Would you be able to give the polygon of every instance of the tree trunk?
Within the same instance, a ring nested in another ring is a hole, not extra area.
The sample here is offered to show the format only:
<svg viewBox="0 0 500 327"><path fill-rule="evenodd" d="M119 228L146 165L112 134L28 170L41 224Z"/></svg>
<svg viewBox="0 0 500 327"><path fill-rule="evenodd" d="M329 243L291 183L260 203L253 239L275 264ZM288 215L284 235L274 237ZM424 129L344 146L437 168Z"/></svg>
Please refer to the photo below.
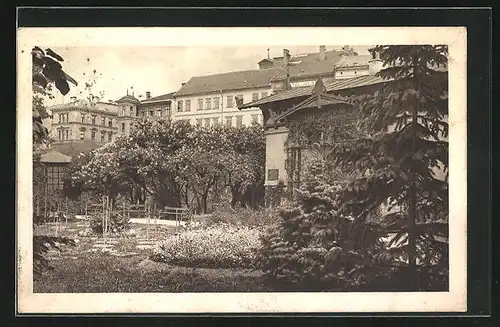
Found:
<svg viewBox="0 0 500 327"><path fill-rule="evenodd" d="M415 223L417 214L416 207L416 195L417 191L416 186L416 178L414 168L410 167L411 171L410 199L409 203L408 226L408 272L409 276L408 280L410 284L411 290L416 289L417 285L417 275L416 252L416 242ZM412 153L416 153L417 128L418 100L415 100L415 104L412 113L412 128L413 132L412 147ZM414 65L414 80L415 78L416 70ZM413 58L413 62L415 66L416 58Z"/></svg>

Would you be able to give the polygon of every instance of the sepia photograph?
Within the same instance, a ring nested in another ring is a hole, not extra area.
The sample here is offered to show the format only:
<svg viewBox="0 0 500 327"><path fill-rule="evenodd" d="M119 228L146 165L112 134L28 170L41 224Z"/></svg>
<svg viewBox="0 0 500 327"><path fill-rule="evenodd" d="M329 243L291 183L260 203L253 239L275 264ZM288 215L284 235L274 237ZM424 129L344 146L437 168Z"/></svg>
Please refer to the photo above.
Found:
<svg viewBox="0 0 500 327"><path fill-rule="evenodd" d="M26 28L18 31L18 153L30 153L18 159L18 186L25 204L18 204L18 306L32 312L96 312L97 302L106 303L101 312L153 312L276 311L307 311L418 311L466 310L465 81L465 29L439 27L440 33L433 33L431 28L336 28L129 28L63 28L67 36L52 39L50 28Z"/></svg>

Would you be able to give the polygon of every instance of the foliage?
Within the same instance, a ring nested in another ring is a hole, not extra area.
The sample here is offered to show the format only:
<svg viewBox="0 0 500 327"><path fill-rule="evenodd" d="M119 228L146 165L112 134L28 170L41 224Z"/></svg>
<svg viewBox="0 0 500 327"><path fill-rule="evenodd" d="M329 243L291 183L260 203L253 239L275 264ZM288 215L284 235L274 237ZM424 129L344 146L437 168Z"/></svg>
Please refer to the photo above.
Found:
<svg viewBox="0 0 500 327"><path fill-rule="evenodd" d="M232 208L228 202L223 202L218 205L207 221L208 224L224 223L226 224L239 225L251 227L260 227L267 226L275 222L275 214L274 210L267 210L261 209L257 210L249 208L238 207Z"/></svg>
<svg viewBox="0 0 500 327"><path fill-rule="evenodd" d="M439 169L447 170L447 112L447 84L444 76L432 68L446 64L447 48L442 46L382 46L374 48L388 68L381 70L379 75L390 80L375 93L352 98L352 104L359 108L358 133L334 143L328 148L320 144L311 146L323 152L308 170L310 174L298 191L295 204L282 208L277 225L264 235L256 261L268 277L288 287L323 290L443 290L447 289L448 257L447 231L448 211L448 190L447 179L439 179L435 173ZM292 132L290 140L306 143ZM312 131L312 136L318 138L318 132Z"/></svg>
<svg viewBox="0 0 500 327"><path fill-rule="evenodd" d="M35 293L154 293L217 292L261 292L272 291L271 286L263 283L259 274L240 269L211 269L176 267L148 260L144 261L144 256L117 257L104 254L86 253L73 260L62 260L54 262L55 270L34 281L33 289Z"/></svg>
<svg viewBox="0 0 500 327"><path fill-rule="evenodd" d="M38 142L47 137L48 133L47 129L43 126L43 120L49 117L44 104L44 98L51 98L52 84L65 96L70 90L68 81L77 86L77 82L73 78L63 71L60 62L64 61L62 57L50 49L43 51L40 47L36 46L32 49L32 73L33 95L33 133L34 141Z"/></svg>
<svg viewBox="0 0 500 327"><path fill-rule="evenodd" d="M72 239L64 237L42 236L33 236L33 270L34 278L40 278L44 272L48 271L53 270L45 256L50 249L61 250L61 246L65 245L76 246L76 243Z"/></svg>
<svg viewBox="0 0 500 327"><path fill-rule="evenodd" d="M389 206L382 218L380 226L387 235L392 234L390 255L403 258L407 265L407 287L419 288L417 270L440 268L446 274L448 265L447 259L448 187L447 178L441 179L435 172L440 170L447 174L448 164L448 126L446 122L448 110L446 75L436 69L447 66L447 46L378 46L374 48L387 68L381 70L378 75L389 80L377 92L352 99L353 104L359 107L360 124L370 131L371 135L337 146L333 154L335 162L340 166L356 166L362 174L341 191L339 200L342 205L339 213L351 216L361 225L365 224L367 216L388 202Z"/></svg>
<svg viewBox="0 0 500 327"><path fill-rule="evenodd" d="M235 267L238 268L251 268L255 251L259 245L259 231L250 227L240 226L236 226L220 223L202 228L194 229L183 232L176 236L171 236L159 244L152 255L153 260L181 266L194 267L225 268Z"/></svg>
<svg viewBox="0 0 500 327"><path fill-rule="evenodd" d="M183 205L197 208L198 212L207 213L209 197L215 197L226 188L230 189L232 196L231 202L234 207L239 202L245 206L252 200L252 195L262 196L257 190L263 183L265 145L262 128L257 126L236 128L228 128L217 126L209 128L196 127L182 121L160 120L156 122L142 120L137 123L129 136L117 138L112 142L83 156L80 163L72 170L70 187L79 188L85 191L108 195L113 198L120 194L129 197L130 203L135 203L138 198L144 192L154 199L159 207L168 206L178 207Z"/></svg>
<svg viewBox="0 0 500 327"><path fill-rule="evenodd" d="M126 231L130 228L130 223L128 217L119 212L111 211L107 220L107 235L116 235L122 233ZM93 233L98 235L102 235L104 230L104 217L102 213L94 215L90 216L90 227Z"/></svg>
<svg viewBox="0 0 500 327"><path fill-rule="evenodd" d="M33 159L35 168L41 153L46 150L51 141L48 138L48 131L43 124L43 119L50 117L45 109L44 99L53 97L51 93L53 84L64 95L69 92L69 88L68 81L77 86L77 82L70 76L63 71L60 62L63 58L50 49L43 51L40 47L36 46L32 50L32 76L33 94L32 98L33 124L33 150L34 154ZM47 251L51 248L59 249L60 244L75 244L71 239L43 236L33 236L33 262L34 276L37 277L45 271L52 269L45 257ZM41 191L44 180L40 171L35 169L34 178L34 199L40 196ZM45 221L49 217L41 217L35 214L33 217L33 223L36 224Z"/></svg>

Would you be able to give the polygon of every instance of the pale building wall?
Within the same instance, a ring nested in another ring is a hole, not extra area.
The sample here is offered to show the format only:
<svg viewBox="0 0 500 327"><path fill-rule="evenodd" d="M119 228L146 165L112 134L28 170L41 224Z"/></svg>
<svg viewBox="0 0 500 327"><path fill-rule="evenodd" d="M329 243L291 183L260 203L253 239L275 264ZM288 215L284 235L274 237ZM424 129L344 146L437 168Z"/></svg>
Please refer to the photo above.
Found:
<svg viewBox="0 0 500 327"><path fill-rule="evenodd" d="M254 100L253 94L258 94L258 99L264 97L263 93L270 96L272 91L270 87L265 88L257 88L241 90L235 90L192 95L175 97L172 106L172 120L176 121L181 120L188 120L191 124L195 125L200 118L202 121L202 126L206 126L206 119L210 119L210 125L214 125L214 119L225 125L227 117L232 117L232 126L236 126L237 122L237 117L241 117L243 125L248 126L252 123L252 120L256 118L259 123L262 124L262 115L259 108L252 108L239 111L234 97L243 95L243 103L248 103ZM203 109L198 109L199 99L203 99ZM215 98L219 99L219 103L218 108L213 109L216 102ZM210 105L211 109L206 109L207 99L210 99ZM228 106L228 96L232 97L232 105ZM190 108L186 108L186 101L190 101ZM179 103L182 103L182 111L178 111Z"/></svg>
<svg viewBox="0 0 500 327"><path fill-rule="evenodd" d="M336 79L343 79L352 78L360 76L369 75L370 73L369 68L359 67L359 69L353 68L346 69L338 68L336 72Z"/></svg>
<svg viewBox="0 0 500 327"><path fill-rule="evenodd" d="M285 162L286 158L285 147L285 141L288 134L288 130L284 127L280 127L276 129L272 128L267 129L265 133L266 143L266 173L265 184L266 186L277 185L279 180L281 180L286 183L286 179ZM278 180L268 181L268 175L269 169L278 169Z"/></svg>

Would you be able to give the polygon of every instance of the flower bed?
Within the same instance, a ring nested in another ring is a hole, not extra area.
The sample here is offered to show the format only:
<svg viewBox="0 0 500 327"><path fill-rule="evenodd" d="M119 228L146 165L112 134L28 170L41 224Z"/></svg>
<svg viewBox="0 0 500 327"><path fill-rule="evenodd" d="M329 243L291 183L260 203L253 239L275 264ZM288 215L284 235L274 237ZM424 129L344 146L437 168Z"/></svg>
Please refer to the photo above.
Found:
<svg viewBox="0 0 500 327"><path fill-rule="evenodd" d="M176 236L172 236L158 244L153 253L151 259L155 261L159 261L179 266L207 268L253 268L252 262L255 256L255 252L260 245L260 231L257 229L246 227L219 223L185 231Z"/></svg>

